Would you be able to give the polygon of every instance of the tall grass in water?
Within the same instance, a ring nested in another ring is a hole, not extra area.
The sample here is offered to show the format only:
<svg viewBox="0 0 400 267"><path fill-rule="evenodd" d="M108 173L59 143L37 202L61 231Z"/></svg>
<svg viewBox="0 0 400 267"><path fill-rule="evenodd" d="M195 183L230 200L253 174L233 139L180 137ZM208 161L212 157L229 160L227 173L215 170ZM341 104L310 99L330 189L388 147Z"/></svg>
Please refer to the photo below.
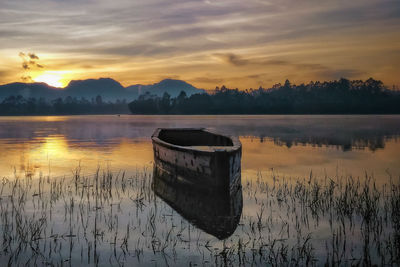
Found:
<svg viewBox="0 0 400 267"><path fill-rule="evenodd" d="M243 192L244 208L238 228L232 236L224 240L220 240L203 232L195 227L155 195L151 188L152 172L146 169L140 170L129 176L124 173L98 169L94 175L84 175L79 165L71 177L44 177L34 178L28 174L24 177L2 178L0 186L0 262L9 265L119 265L184 265L307 265L400 265L400 185L391 179L389 183L378 187L371 177L354 178L316 179L311 176L307 179L289 180L273 176L264 178L260 175L255 179L243 179Z"/></svg>

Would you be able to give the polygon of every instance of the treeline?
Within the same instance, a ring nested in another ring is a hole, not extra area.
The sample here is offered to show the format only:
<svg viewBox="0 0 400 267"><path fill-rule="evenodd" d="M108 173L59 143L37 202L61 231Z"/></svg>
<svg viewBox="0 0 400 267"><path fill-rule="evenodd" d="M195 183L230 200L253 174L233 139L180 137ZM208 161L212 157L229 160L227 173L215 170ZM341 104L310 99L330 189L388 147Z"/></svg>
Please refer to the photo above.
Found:
<svg viewBox="0 0 400 267"><path fill-rule="evenodd" d="M89 114L116 114L120 113L123 114L129 113L128 105L126 100L118 100L114 103L110 102L103 102L102 97L98 96L90 101L84 98L77 99L72 97L60 98L51 101L47 101L43 98L38 99L34 98L25 98L19 95L17 96L11 96L6 98L0 102L0 115L66 115Z"/></svg>
<svg viewBox="0 0 400 267"><path fill-rule="evenodd" d="M399 92L386 89L382 82L371 78L365 81L359 80L350 81L346 79L324 82L311 82L307 84L293 85L287 80L283 85L278 84L268 89L261 88L241 91L237 89L217 88L212 94L195 94L188 97L183 90L177 98L171 98L166 92L161 98L147 93L129 104L130 111L135 114L391 114L400 113L400 96Z"/></svg>

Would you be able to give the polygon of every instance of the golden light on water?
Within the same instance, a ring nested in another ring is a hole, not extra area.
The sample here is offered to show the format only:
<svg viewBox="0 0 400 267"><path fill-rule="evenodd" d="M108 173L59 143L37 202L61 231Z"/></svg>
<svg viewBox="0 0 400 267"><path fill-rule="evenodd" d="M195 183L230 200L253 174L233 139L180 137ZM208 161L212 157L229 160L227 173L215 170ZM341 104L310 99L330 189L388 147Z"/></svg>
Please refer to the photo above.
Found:
<svg viewBox="0 0 400 267"><path fill-rule="evenodd" d="M126 138L109 140L98 143L93 140L78 140L57 134L36 138L27 143L13 144L2 144L3 149L0 153L0 159L4 162L11 162L0 165L0 172L5 176L13 177L15 166L20 177L24 177L27 172L36 177L40 174L58 176L69 175L80 165L85 174L93 174L99 166L105 169L109 168L115 171L122 170L132 174L137 170L142 170L145 166L150 167L153 159L153 152L150 139L143 139L134 141ZM362 177L365 171L381 178L378 183L387 181L386 169L395 173L399 172L398 159L400 143L394 140L388 141L384 150L375 151L373 158L369 149L347 151L345 159L342 150L332 147L314 147L310 145L297 145L290 147L278 145L272 140L264 140L261 144L258 138L240 137L243 147L242 165L243 169L242 176L247 179L256 178L259 173L267 177L272 174L280 177L295 178L309 176L311 171L315 177L350 175L357 177Z"/></svg>
<svg viewBox="0 0 400 267"><path fill-rule="evenodd" d="M104 169L110 168L114 170L123 170L128 172L141 169L145 166L150 166L153 159L153 151L149 141L145 142L132 142L127 139L122 139L116 140L117 142L100 146L95 142L88 140L79 142L73 139L70 139L63 135L51 135L43 137L38 137L33 139L28 142L16 144L2 144L2 149L0 152L0 159L4 162L10 162L10 164L0 164L0 173L5 176L9 177L13 177L15 171L19 177L23 177L28 174L38 178L40 174L57 176L70 175L78 166L82 167L83 173L88 174L93 174L99 166Z"/></svg>
<svg viewBox="0 0 400 267"><path fill-rule="evenodd" d="M64 137L65 136L51 136L44 138L44 142L42 146L38 148L36 152L42 157L45 156L48 158L61 158L65 157L68 153L68 146L67 142Z"/></svg>

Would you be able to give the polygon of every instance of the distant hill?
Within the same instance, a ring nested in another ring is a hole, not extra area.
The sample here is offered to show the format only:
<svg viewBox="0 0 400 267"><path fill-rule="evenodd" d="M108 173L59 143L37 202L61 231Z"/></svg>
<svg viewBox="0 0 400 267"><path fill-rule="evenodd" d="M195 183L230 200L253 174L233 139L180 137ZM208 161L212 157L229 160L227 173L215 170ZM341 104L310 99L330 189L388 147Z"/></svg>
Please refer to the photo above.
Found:
<svg viewBox="0 0 400 267"><path fill-rule="evenodd" d="M293 85L287 79L283 85L278 84L268 89L260 88L256 90L251 89L247 90L229 89L224 86L209 94L202 90L198 89L183 81L167 79L153 85L135 85L124 88L121 84L114 80L107 78L92 80L72 81L65 89L58 89L43 83L14 83L0 86L0 115L30 115L69 114L118 114L130 112L136 114L400 114L400 91L390 90L380 81L371 78L365 81L344 79L322 82L311 82L307 84ZM55 101L43 101L39 98L44 98ZM163 97L165 91L171 96ZM179 94L183 90L187 94ZM122 101L112 101L118 99Z"/></svg>
<svg viewBox="0 0 400 267"><path fill-rule="evenodd" d="M10 96L16 96L20 95L26 98L37 98L54 99L58 97L62 94L61 90L50 86L45 83L9 83L11 84L0 85L0 100Z"/></svg>
<svg viewBox="0 0 400 267"><path fill-rule="evenodd" d="M95 98L98 95L102 96L103 99L113 101L117 99L134 99L125 89L120 83L112 79L108 78L101 78L99 79L76 80L72 80L64 90L63 89L64 96L79 97L77 98L83 97L87 99Z"/></svg>
<svg viewBox="0 0 400 267"><path fill-rule="evenodd" d="M131 91L132 93L135 92L138 96L147 93L147 92L153 95L162 96L166 92L172 97L178 96L181 91L185 91L188 96L198 93L204 93L206 90L199 89L184 81L180 80L169 79L165 79L157 83L150 85L141 85L139 84L126 87L126 89Z"/></svg>
<svg viewBox="0 0 400 267"><path fill-rule="evenodd" d="M166 79L151 85L140 85L140 84L124 87L118 82L110 78L101 78L99 79L73 80L63 89L52 87L44 83L13 83L2 85L0 85L0 101L7 97L20 95L26 98L43 98L47 100L52 100L60 97L64 98L68 96L79 98L85 98L89 100L100 94L105 101L112 101L125 99L129 101L136 99L140 95L148 92L153 95L162 96L166 92L175 98L181 91L185 91L188 96L197 93L202 93L206 91L197 88L181 80Z"/></svg>

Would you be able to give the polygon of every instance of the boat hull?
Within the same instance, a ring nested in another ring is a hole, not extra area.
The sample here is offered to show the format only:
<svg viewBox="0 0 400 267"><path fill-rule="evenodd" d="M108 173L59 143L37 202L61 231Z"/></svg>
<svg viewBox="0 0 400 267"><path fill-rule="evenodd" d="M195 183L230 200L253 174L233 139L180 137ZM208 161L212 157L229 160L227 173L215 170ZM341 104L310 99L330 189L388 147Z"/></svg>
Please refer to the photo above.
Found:
<svg viewBox="0 0 400 267"><path fill-rule="evenodd" d="M233 139L232 145L226 149L222 148L214 148L204 147L200 149L194 148L190 146L181 146L168 143L159 138L161 128L157 129L152 137L154 154L154 164L156 168L157 175L172 183L180 182L181 183L195 185L199 188L222 190L230 189L235 190L241 183L241 145L237 138L223 136L221 137ZM222 135L213 134L218 138ZM205 131L201 129L196 131ZM180 129L173 129L177 131Z"/></svg>

